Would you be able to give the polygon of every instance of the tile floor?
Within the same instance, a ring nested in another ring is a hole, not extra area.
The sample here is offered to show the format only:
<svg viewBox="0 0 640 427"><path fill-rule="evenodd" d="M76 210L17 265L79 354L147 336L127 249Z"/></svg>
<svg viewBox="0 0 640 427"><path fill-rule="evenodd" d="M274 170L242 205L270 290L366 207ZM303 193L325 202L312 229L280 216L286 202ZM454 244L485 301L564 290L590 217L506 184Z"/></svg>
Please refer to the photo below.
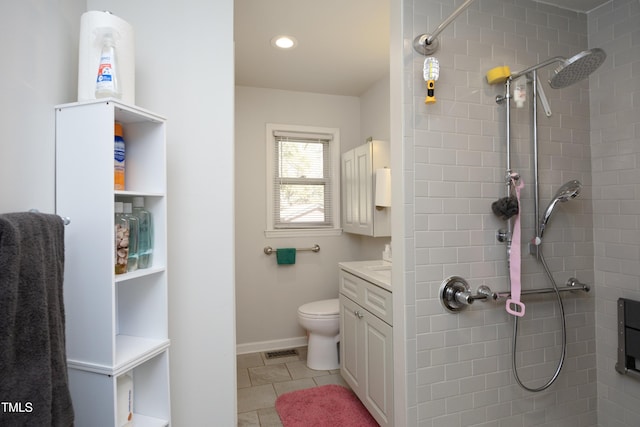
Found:
<svg viewBox="0 0 640 427"><path fill-rule="evenodd" d="M283 426L275 409L276 398L282 394L292 391L329 384L338 384L348 387L339 374L339 370L319 371L309 369L306 365L306 347L297 348L299 356L291 356L267 360L262 353L251 353L237 356L237 381L238 427L270 427Z"/></svg>

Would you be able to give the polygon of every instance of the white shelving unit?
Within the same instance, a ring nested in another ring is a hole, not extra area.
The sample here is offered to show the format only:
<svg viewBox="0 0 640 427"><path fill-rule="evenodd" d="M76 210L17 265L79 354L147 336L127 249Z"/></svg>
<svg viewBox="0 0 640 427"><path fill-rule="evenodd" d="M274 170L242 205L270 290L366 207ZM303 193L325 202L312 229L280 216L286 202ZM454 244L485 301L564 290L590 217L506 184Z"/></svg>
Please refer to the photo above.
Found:
<svg viewBox="0 0 640 427"><path fill-rule="evenodd" d="M56 106L56 213L72 220L65 230L65 274L64 287L67 351L70 387L74 406L77 427L118 426L117 378L126 374L132 374L134 386L134 426L170 426L168 315L167 311L166 226L166 151L165 118L112 98L93 101ZM133 196L144 196L146 209L152 213L154 233L153 263L149 268L119 275L115 275L114 236L114 201L129 201ZM114 125L115 121L122 123L126 148L126 191L114 191Z"/></svg>

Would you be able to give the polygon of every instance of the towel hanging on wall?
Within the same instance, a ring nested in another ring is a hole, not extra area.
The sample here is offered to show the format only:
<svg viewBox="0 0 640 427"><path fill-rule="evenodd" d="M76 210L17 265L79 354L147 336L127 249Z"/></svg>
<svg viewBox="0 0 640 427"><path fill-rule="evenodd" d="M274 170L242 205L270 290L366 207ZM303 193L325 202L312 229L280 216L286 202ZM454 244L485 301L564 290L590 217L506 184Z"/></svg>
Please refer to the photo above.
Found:
<svg viewBox="0 0 640 427"><path fill-rule="evenodd" d="M64 250L64 220L57 215L28 212L0 214L0 373L0 400L20 404L24 410L31 409L29 413L21 412L0 411L0 425L24 425L28 416L28 425L65 426L73 425L74 416L68 384L65 342L65 323L63 299Z"/></svg>
<svg viewBox="0 0 640 427"><path fill-rule="evenodd" d="M295 264L296 260L296 248L280 248L276 250L277 264L282 265L288 265Z"/></svg>

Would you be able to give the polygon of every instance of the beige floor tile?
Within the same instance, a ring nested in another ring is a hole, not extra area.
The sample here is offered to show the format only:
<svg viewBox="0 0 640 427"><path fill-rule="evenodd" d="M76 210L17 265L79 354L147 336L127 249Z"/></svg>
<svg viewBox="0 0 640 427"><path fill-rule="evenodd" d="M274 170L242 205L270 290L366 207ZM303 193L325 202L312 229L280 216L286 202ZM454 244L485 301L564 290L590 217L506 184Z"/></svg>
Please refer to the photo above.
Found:
<svg viewBox="0 0 640 427"><path fill-rule="evenodd" d="M306 379L301 379L278 383L274 383L273 386L278 396L292 391L315 387L316 385L312 378L304 378Z"/></svg>
<svg viewBox="0 0 640 427"><path fill-rule="evenodd" d="M273 365L249 368L248 371L252 386L261 385L289 381L292 379L288 370L284 364L280 364L278 365Z"/></svg>
<svg viewBox="0 0 640 427"><path fill-rule="evenodd" d="M330 374L332 375L318 376L313 378L316 384L319 386L331 384L335 384L343 386L347 388L351 388L348 385L340 375L341 374Z"/></svg>
<svg viewBox="0 0 640 427"><path fill-rule="evenodd" d="M274 407L277 396L271 383L266 385L256 386L237 390L237 399L238 413L248 412L271 407Z"/></svg>
<svg viewBox="0 0 640 427"><path fill-rule="evenodd" d="M238 413L238 427L261 427L261 425L257 411L251 411L253 412Z"/></svg>
<svg viewBox="0 0 640 427"><path fill-rule="evenodd" d="M268 408L266 409L262 409L258 411L258 415L261 427L282 427L283 425L279 416L275 408Z"/></svg>
<svg viewBox="0 0 640 427"><path fill-rule="evenodd" d="M323 371L313 370L307 367L304 361L287 362L286 366L290 373L292 379L311 378L317 376L325 375L329 375L329 371Z"/></svg>
<svg viewBox="0 0 640 427"><path fill-rule="evenodd" d="M260 353L252 353L248 354L237 355L237 368L247 368L252 367L263 366L264 364Z"/></svg>
<svg viewBox="0 0 640 427"><path fill-rule="evenodd" d="M251 381L249 376L248 369L244 368L238 368L237 371L237 389L242 388L251 387Z"/></svg>

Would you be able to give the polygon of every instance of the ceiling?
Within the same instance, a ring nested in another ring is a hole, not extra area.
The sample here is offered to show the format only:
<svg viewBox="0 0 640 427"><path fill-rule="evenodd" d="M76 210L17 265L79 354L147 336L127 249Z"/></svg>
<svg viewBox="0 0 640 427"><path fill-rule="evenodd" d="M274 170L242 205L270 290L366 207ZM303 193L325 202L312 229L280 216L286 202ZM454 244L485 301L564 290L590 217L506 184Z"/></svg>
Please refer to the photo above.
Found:
<svg viewBox="0 0 640 427"><path fill-rule="evenodd" d="M351 96L359 96L376 82L388 74L389 66L389 0L234 0L235 54L235 77L236 85L276 89ZM587 12L611 0L542 0L541 2L580 12ZM295 48L287 51L278 50L270 45L274 36L283 34L294 36L299 43Z"/></svg>

